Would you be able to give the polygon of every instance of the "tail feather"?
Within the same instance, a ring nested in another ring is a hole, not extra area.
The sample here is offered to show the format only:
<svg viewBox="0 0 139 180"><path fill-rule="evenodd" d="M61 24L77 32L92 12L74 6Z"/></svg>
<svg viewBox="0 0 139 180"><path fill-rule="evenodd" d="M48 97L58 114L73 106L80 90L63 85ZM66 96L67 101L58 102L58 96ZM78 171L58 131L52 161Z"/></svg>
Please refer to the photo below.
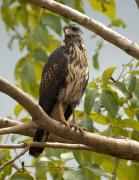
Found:
<svg viewBox="0 0 139 180"><path fill-rule="evenodd" d="M49 133L47 132L46 134L45 131L42 129L37 129L34 136L33 141L39 142L43 141L43 142L47 141L47 140ZM44 148L38 147L30 147L29 150L29 154L32 156L37 157L43 152Z"/></svg>

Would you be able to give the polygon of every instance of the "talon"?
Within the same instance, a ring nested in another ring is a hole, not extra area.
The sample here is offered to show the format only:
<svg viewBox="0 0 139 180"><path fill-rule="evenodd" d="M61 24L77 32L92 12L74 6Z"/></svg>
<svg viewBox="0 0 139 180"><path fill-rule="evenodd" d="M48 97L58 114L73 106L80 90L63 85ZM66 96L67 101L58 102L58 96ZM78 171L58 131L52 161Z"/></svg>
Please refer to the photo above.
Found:
<svg viewBox="0 0 139 180"><path fill-rule="evenodd" d="M83 136L85 128L83 128L73 124L70 124L70 128L74 128L75 131L79 131Z"/></svg>
<svg viewBox="0 0 139 180"><path fill-rule="evenodd" d="M83 127L83 129L82 127L83 131L87 131L87 128Z"/></svg>
<svg viewBox="0 0 139 180"><path fill-rule="evenodd" d="M76 125L72 124L70 124L70 128L74 128L75 131L77 131L78 127Z"/></svg>
<svg viewBox="0 0 139 180"><path fill-rule="evenodd" d="M61 123L65 125L66 127L70 127L70 125L68 123L65 119L61 119Z"/></svg>

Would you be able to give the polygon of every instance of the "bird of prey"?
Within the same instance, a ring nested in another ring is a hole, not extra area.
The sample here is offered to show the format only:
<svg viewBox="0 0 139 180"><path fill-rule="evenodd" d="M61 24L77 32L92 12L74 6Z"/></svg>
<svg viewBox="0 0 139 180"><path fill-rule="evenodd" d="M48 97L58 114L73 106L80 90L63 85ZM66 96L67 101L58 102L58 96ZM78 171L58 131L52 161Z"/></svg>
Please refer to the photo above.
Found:
<svg viewBox="0 0 139 180"><path fill-rule="evenodd" d="M47 62L44 67L42 74L42 77L40 87L40 95L39 104L46 113L53 118L63 123L68 126L67 121L72 114L74 115L74 111L75 107L79 104L82 96L86 88L88 81L89 75L87 54L84 46L84 42L82 36L83 34L80 28L77 24L73 23L63 27L64 35L64 39L61 45L55 49L49 57ZM44 131L44 129L37 129L34 137L32 141L42 142L46 142L48 138L49 132ZM29 154L35 157L39 156L42 152L44 148L36 147L30 147ZM59 113L59 117L57 116L57 112Z"/></svg>

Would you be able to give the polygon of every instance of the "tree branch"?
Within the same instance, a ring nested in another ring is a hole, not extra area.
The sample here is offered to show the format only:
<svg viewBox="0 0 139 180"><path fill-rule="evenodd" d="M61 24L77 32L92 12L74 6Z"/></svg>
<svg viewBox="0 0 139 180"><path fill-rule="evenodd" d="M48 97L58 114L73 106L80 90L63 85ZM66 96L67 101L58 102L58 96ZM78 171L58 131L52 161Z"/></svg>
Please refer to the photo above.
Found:
<svg viewBox="0 0 139 180"><path fill-rule="evenodd" d="M0 166L0 171L2 171L2 169L3 169L10 164L11 164L16 160L27 152L29 148L28 147L26 148L22 151L16 156L12 159L6 162Z"/></svg>
<svg viewBox="0 0 139 180"><path fill-rule="evenodd" d="M16 126L23 124L22 122L17 121L6 118L0 117L0 128L4 128ZM34 129L30 129L28 130L16 132L14 133L17 134L27 136L33 137L33 136L35 132L35 130Z"/></svg>
<svg viewBox="0 0 139 180"><path fill-rule="evenodd" d="M139 0L135 0L136 3L138 8L139 8Z"/></svg>
<svg viewBox="0 0 139 180"><path fill-rule="evenodd" d="M41 142L26 142L28 143L13 144L0 144L0 148L5 148L9 149L18 148L35 147L46 147L59 149L63 148L61 149L67 149L82 150L87 150L91 151L94 149L92 148L91 148L85 145L79 144L71 144L59 143Z"/></svg>
<svg viewBox="0 0 139 180"><path fill-rule="evenodd" d="M0 128L3 128L15 126L23 124L24 123L20 122L6 118L0 117ZM64 139L60 137L55 135L56 134L50 133L49 137L48 138L48 142L53 142L68 143L73 143L72 141ZM27 130L16 132L12 132L12 133L20 135L28 136L33 137L35 132L35 129L25 129Z"/></svg>
<svg viewBox="0 0 139 180"><path fill-rule="evenodd" d="M33 122L28 122L30 123L26 123L11 127L4 128L0 129L0 135L8 134L13 133L17 133L21 131L24 131L31 128L31 129L35 127Z"/></svg>
<svg viewBox="0 0 139 180"><path fill-rule="evenodd" d="M66 139L70 140L78 144L83 144L92 148L94 152L102 153L104 154L108 154L112 156L118 157L122 159L139 160L139 143L133 140L125 139L118 139L102 136L98 134L86 132L85 131L82 135L80 132L76 132L72 129L66 127L59 122L55 120L50 117L44 112L43 111L40 106L35 103L32 99L18 88L11 84L7 81L0 77L0 91L4 92L5 93L14 99L24 107L33 117L34 124L36 123L36 125L35 126L32 122L32 127L29 128L33 128L33 126L38 127L45 128L46 130ZM26 129L25 125L24 128L22 125L22 130ZM3 130L0 130L0 134L3 133Z"/></svg>
<svg viewBox="0 0 139 180"><path fill-rule="evenodd" d="M104 39L108 41L118 47L124 51L128 54L138 59L139 59L139 45L136 43L123 36L111 29L99 22L79 12L78 11L64 5L52 0L28 0L31 2L36 5L45 9L47 9L62 16L66 17L74 21L88 29L94 32L100 36Z"/></svg>

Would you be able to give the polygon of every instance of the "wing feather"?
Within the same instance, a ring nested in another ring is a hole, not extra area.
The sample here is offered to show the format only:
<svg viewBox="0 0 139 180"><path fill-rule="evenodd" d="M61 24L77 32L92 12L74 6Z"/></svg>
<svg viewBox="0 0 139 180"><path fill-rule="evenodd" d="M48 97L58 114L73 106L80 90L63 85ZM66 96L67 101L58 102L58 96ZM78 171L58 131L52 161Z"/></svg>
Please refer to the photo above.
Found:
<svg viewBox="0 0 139 180"><path fill-rule="evenodd" d="M60 89L66 85L66 81L65 78L67 70L67 58L64 53L64 47L62 46L60 46L49 56L48 61L44 67L42 75L41 83L40 88L40 95L39 104L47 114L50 114L55 103L58 97Z"/></svg>

